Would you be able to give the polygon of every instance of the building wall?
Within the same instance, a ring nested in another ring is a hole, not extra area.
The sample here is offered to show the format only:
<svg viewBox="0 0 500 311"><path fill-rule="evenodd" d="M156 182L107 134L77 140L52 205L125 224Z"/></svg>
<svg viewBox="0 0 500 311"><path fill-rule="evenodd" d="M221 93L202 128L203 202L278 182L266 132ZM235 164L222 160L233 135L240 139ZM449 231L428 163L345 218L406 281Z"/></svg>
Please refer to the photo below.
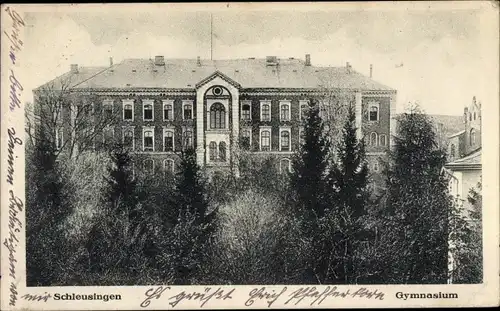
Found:
<svg viewBox="0 0 500 311"><path fill-rule="evenodd" d="M178 160L176 153L181 150L183 144L181 140L184 126L192 128L194 146L200 146L197 141L198 124L203 124L203 132L207 127L207 115L203 113L203 122L199 123L197 119L200 115L197 110L201 107L206 110L206 105L197 106L198 97L194 93L190 95L139 95L131 94L127 96L119 95L109 96L111 95L99 96L95 101L95 108L97 112L101 111L103 101L111 100L113 104L113 114L117 120L113 128L115 142L122 142L123 132L126 127L134 127L134 152L139 155L143 154L155 160L155 168L161 169L163 160L172 159ZM238 103L233 103L232 97L228 104L232 107L227 110L229 127L234 124L239 128L236 132L247 127L252 129L252 142L250 151L265 154L272 154L280 158L290 159L292 153L298 149L300 139L299 134L302 127L302 120L300 120L300 101L317 99L302 93L295 95L274 93L268 94L249 95L244 92L239 94ZM362 105L362 132L366 140L372 132L377 134L377 144L368 144L366 149L370 169L374 174L382 172L383 163L390 146L390 96L366 96L362 95L361 99ZM271 150L267 152L260 152L260 126L271 126ZM154 127L154 152L143 152L143 127ZM164 152L163 131L165 127L174 129L174 152ZM280 151L280 128L290 128L290 142L291 152ZM174 108L174 121L163 120L163 100L173 100ZM144 100L153 100L154 117L153 121L143 121L143 104ZM271 101L271 121L262 121L260 117L260 103L264 100ZM126 121L123 117L123 106L125 100L133 100L134 114L133 121ZM250 101L252 121L241 121L241 101ZM280 121L280 101L290 101L290 121ZM193 102L193 120L183 120L183 103L186 99ZM369 107L371 102L377 102L379 109L379 121L369 121ZM103 137L100 133L96 138L97 143L103 142ZM380 135L385 135L385 145L381 144ZM237 107L234 114L233 107ZM202 97L205 104L206 98ZM204 141L201 146L205 146Z"/></svg>
<svg viewBox="0 0 500 311"><path fill-rule="evenodd" d="M472 104L468 107L464 109L465 136L465 155L469 154L481 147L481 112L480 103L477 103L474 96ZM471 139L471 133L472 129L475 133L475 139Z"/></svg>

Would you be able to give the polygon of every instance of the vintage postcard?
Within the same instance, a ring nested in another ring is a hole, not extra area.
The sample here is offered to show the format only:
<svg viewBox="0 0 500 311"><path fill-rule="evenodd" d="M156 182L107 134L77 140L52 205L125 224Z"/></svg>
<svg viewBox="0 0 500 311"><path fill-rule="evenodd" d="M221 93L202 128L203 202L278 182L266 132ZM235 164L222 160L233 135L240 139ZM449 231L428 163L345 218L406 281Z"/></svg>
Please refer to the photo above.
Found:
<svg viewBox="0 0 500 311"><path fill-rule="evenodd" d="M5 310L64 310L356 308L499 306L499 7L496 1L418 2L113 4L37 5L2 4L1 12L1 308Z"/></svg>

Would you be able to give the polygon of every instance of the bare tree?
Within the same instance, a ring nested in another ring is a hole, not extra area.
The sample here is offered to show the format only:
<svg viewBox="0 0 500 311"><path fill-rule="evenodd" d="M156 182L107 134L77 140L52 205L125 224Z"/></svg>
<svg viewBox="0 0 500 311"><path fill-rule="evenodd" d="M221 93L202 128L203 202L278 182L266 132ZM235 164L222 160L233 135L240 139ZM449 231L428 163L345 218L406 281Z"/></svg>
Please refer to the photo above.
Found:
<svg viewBox="0 0 500 311"><path fill-rule="evenodd" d="M69 157L77 157L84 150L94 149L96 140L101 135L104 128L115 123L114 112L108 113L104 112L98 96L90 91L83 91L74 89L71 76L64 77L54 80L34 90L34 104L27 106L26 117L26 130L28 141L32 144L45 140L55 144L55 157L63 154Z"/></svg>

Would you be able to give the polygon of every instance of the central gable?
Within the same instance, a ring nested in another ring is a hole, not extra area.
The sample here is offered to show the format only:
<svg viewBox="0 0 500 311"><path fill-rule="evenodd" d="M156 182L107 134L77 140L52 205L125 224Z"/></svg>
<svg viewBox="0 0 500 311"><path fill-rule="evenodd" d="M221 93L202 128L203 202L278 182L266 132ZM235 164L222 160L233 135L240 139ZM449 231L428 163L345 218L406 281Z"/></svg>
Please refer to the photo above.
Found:
<svg viewBox="0 0 500 311"><path fill-rule="evenodd" d="M221 72L219 71L215 71L214 73L197 83L195 87L198 89L206 84L210 82L218 79L222 80L238 89L241 89L241 85Z"/></svg>

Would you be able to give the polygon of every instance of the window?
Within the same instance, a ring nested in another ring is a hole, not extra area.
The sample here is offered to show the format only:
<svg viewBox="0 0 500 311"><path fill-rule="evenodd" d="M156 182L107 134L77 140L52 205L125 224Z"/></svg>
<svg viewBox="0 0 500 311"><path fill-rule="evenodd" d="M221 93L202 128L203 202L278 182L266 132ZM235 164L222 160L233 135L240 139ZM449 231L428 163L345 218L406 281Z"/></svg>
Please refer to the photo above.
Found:
<svg viewBox="0 0 500 311"><path fill-rule="evenodd" d="M154 129L144 129L143 132L143 151L154 151Z"/></svg>
<svg viewBox="0 0 500 311"><path fill-rule="evenodd" d="M110 144L113 142L114 138L114 128L110 127L107 127L103 129L103 143L106 144Z"/></svg>
<svg viewBox="0 0 500 311"><path fill-rule="evenodd" d="M220 103L215 103L211 105L210 110L210 128L213 129L224 129L225 127L225 106Z"/></svg>
<svg viewBox="0 0 500 311"><path fill-rule="evenodd" d="M304 143L304 137L302 128L299 128L299 143L302 144Z"/></svg>
<svg viewBox="0 0 500 311"><path fill-rule="evenodd" d="M209 145L209 157L210 161L216 161L217 157L217 146L216 142L212 141Z"/></svg>
<svg viewBox="0 0 500 311"><path fill-rule="evenodd" d="M290 102L281 102L280 105L280 120L283 121L289 121L290 119Z"/></svg>
<svg viewBox="0 0 500 311"><path fill-rule="evenodd" d="M103 108L104 116L106 119L110 119L112 117L113 113L113 101L111 100L105 100L103 103Z"/></svg>
<svg viewBox="0 0 500 311"><path fill-rule="evenodd" d="M271 121L271 106L270 102L261 102L261 121Z"/></svg>
<svg viewBox="0 0 500 311"><path fill-rule="evenodd" d="M288 129L283 129L285 130L280 130L280 150L283 151L290 151L290 130Z"/></svg>
<svg viewBox="0 0 500 311"><path fill-rule="evenodd" d="M474 112L473 115L473 119L476 120L476 112Z"/></svg>
<svg viewBox="0 0 500 311"><path fill-rule="evenodd" d="M145 159L143 165L144 173L149 174L154 174L154 160L150 159Z"/></svg>
<svg viewBox="0 0 500 311"><path fill-rule="evenodd" d="M369 121L378 121L379 119L379 113L378 115L379 110L378 106L372 105L371 105L369 109Z"/></svg>
<svg viewBox="0 0 500 311"><path fill-rule="evenodd" d="M129 148L134 148L134 130L132 129L124 129L123 136L123 143L124 147Z"/></svg>
<svg viewBox="0 0 500 311"><path fill-rule="evenodd" d="M280 160L280 174L286 173L287 172L291 172L291 161L289 159L285 158Z"/></svg>
<svg viewBox="0 0 500 311"><path fill-rule="evenodd" d="M470 145L473 146L476 142L476 133L474 128L473 127L470 131Z"/></svg>
<svg viewBox="0 0 500 311"><path fill-rule="evenodd" d="M193 113L192 108L193 110L193 107L191 103L183 103L183 119L190 120L188 119L192 119Z"/></svg>
<svg viewBox="0 0 500 311"><path fill-rule="evenodd" d="M143 120L146 121L152 121L154 118L153 101L144 101L143 108Z"/></svg>
<svg viewBox="0 0 500 311"><path fill-rule="evenodd" d="M244 103L242 106L241 115L241 119L246 121L251 120L251 107L249 103Z"/></svg>
<svg viewBox="0 0 500 311"><path fill-rule="evenodd" d="M251 130L249 129L243 129L241 135L241 147L245 150L250 150L251 146Z"/></svg>
<svg viewBox="0 0 500 311"><path fill-rule="evenodd" d="M174 151L174 131L172 130L164 130L164 151L169 152Z"/></svg>
<svg viewBox="0 0 500 311"><path fill-rule="evenodd" d="M221 162L226 162L226 143L223 141L219 143L219 158Z"/></svg>
<svg viewBox="0 0 500 311"><path fill-rule="evenodd" d="M260 150L263 151L270 151L271 149L271 133L270 129L263 129L265 130L261 130L261 139Z"/></svg>
<svg viewBox="0 0 500 311"><path fill-rule="evenodd" d="M58 150L62 148L64 143L64 133L63 128L59 128L56 132L56 149L58 149Z"/></svg>
<svg viewBox="0 0 500 311"><path fill-rule="evenodd" d="M307 111L309 107L308 102L306 101L300 101L299 103L300 107L299 114L299 119L301 120L305 120L307 116Z"/></svg>
<svg viewBox="0 0 500 311"><path fill-rule="evenodd" d="M378 172L379 170L379 165L377 161L373 163L373 170L374 172Z"/></svg>
<svg viewBox="0 0 500 311"><path fill-rule="evenodd" d="M329 116L327 107L327 103L321 102L323 103L319 103L320 112L319 110L319 116L324 119L328 119Z"/></svg>
<svg viewBox="0 0 500 311"><path fill-rule="evenodd" d="M124 101L123 108L123 119L127 121L133 121L134 117L133 110L133 100L126 100L128 101Z"/></svg>
<svg viewBox="0 0 500 311"><path fill-rule="evenodd" d="M472 113L469 113L469 121L472 121Z"/></svg>
<svg viewBox="0 0 500 311"><path fill-rule="evenodd" d="M175 164L174 160L170 159L166 159L163 161L163 165L165 174L169 173L172 174L174 173L175 169Z"/></svg>
<svg viewBox="0 0 500 311"><path fill-rule="evenodd" d="M451 144L450 149L450 154L451 158L455 158L456 151L455 150L455 144Z"/></svg>
<svg viewBox="0 0 500 311"><path fill-rule="evenodd" d="M184 148L192 148L193 146L193 132L191 128L184 128L183 131L183 136Z"/></svg>
<svg viewBox="0 0 500 311"><path fill-rule="evenodd" d="M174 111L173 106L174 108L173 101L163 101L163 117L164 121L169 120L174 120Z"/></svg>
<svg viewBox="0 0 500 311"><path fill-rule="evenodd" d="M386 136L385 134L381 134L379 138L380 140L380 145L382 146L386 146L387 142L386 140Z"/></svg>
<svg viewBox="0 0 500 311"><path fill-rule="evenodd" d="M373 132L370 135L370 145L375 146L377 146L377 133Z"/></svg>

